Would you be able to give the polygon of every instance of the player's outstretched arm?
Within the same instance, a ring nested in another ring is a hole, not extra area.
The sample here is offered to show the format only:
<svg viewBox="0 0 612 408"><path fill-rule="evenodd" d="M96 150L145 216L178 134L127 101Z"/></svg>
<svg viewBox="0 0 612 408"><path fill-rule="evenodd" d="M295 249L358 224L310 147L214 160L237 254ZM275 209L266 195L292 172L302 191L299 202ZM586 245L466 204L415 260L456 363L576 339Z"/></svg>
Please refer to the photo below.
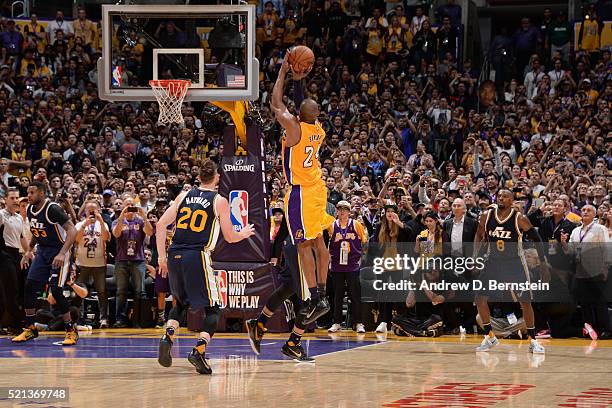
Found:
<svg viewBox="0 0 612 408"><path fill-rule="evenodd" d="M158 254L158 264L161 277L166 277L168 272L167 263L166 243L167 235L167 227L175 222L179 206L188 192L182 192L166 210L156 224L156 242Z"/></svg>
<svg viewBox="0 0 612 408"><path fill-rule="evenodd" d="M289 112L286 106L283 102L283 97L286 75L289 70L289 63L285 60L282 65L279 72L278 77L273 89L271 101L271 106L276 118L286 132L287 141L289 146L296 144L299 140L300 134L300 130L299 123L296 117Z"/></svg>
<svg viewBox="0 0 612 408"><path fill-rule="evenodd" d="M234 231L230 216L230 211L229 204L226 198L219 195L215 201L215 211L219 218L221 231L226 242L233 243L238 242L251 236L254 234L254 229L253 224L248 224L239 232Z"/></svg>

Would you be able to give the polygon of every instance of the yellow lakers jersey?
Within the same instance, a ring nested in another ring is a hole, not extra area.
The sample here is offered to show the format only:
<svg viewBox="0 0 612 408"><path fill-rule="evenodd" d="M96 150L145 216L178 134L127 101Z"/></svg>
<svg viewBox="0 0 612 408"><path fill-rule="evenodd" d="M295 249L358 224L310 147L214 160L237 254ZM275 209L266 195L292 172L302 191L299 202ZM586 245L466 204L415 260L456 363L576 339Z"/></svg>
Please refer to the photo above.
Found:
<svg viewBox="0 0 612 408"><path fill-rule="evenodd" d="M296 145L289 147L286 146L286 138L283 138L282 145L282 152L283 168L287 182L292 185L301 185L305 186L312 185L321 180L322 174L319 159L319 150L324 140L326 135L320 123L318 121L313 124L309 124L304 122L300 122L301 135L300 140Z"/></svg>
<svg viewBox="0 0 612 408"><path fill-rule="evenodd" d="M599 30L599 26L596 20L587 20L582 23L584 25L581 45L582 49L590 52L598 50L600 46Z"/></svg>

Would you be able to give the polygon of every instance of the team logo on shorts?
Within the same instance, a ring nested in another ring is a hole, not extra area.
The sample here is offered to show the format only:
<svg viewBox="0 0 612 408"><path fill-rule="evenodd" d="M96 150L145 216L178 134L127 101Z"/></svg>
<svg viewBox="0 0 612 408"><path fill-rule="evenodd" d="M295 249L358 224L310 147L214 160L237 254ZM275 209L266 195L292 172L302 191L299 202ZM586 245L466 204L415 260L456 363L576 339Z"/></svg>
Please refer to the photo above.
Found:
<svg viewBox="0 0 612 408"><path fill-rule="evenodd" d="M249 195L247 191L241 190L232 190L229 195L230 217L233 227L236 232L240 232L248 223L248 210L249 208L248 203Z"/></svg>
<svg viewBox="0 0 612 408"><path fill-rule="evenodd" d="M304 238L304 234L302 229L297 229L295 233L295 239L296 239L300 240Z"/></svg>
<svg viewBox="0 0 612 408"><path fill-rule="evenodd" d="M220 304L220 308L227 308L227 270L215 270L214 273L215 279L217 286L219 297Z"/></svg>

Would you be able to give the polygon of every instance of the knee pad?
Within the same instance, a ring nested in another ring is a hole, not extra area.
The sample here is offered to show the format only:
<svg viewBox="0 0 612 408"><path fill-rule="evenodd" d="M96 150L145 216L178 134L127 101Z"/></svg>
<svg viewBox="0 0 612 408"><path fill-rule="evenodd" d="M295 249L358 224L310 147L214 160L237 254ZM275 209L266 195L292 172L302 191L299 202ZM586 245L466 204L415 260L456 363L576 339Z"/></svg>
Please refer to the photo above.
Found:
<svg viewBox="0 0 612 408"><path fill-rule="evenodd" d="M44 283L35 281L30 279L26 279L24 286L24 309L35 309L36 307L37 296L39 291L41 290Z"/></svg>
<svg viewBox="0 0 612 408"><path fill-rule="evenodd" d="M221 312L218 306L214 306L210 307L205 307L205 315L203 323L203 331L208 333L212 337L217 328L217 327Z"/></svg>
<svg viewBox="0 0 612 408"><path fill-rule="evenodd" d="M62 314L66 314L69 310L69 305L67 299L64 297L62 288L56 285L51 285L50 290L56 302L56 309Z"/></svg>
<svg viewBox="0 0 612 408"><path fill-rule="evenodd" d="M267 301L266 306L269 310L273 312L287 299L293 294L293 290L288 286L283 283L280 287L276 289Z"/></svg>

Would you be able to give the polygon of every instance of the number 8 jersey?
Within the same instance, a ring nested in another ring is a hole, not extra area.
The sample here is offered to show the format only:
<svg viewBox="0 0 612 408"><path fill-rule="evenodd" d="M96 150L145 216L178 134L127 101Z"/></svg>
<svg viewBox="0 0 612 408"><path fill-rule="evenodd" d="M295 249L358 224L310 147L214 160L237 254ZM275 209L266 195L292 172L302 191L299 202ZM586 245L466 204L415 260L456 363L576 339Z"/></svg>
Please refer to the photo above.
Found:
<svg viewBox="0 0 612 408"><path fill-rule="evenodd" d="M214 191L208 190L204 190L194 187L184 198L180 204L178 210L174 232L169 250L193 249L203 251L210 251L214 250L219 234L219 224L214 206L218 194Z"/></svg>
<svg viewBox="0 0 612 408"><path fill-rule="evenodd" d="M485 229L488 236L489 243L489 257L492 259L515 259L522 253L522 233L519 227L518 222L519 212L513 209L505 219L500 219L496 207L488 212L485 225Z"/></svg>
<svg viewBox="0 0 612 408"><path fill-rule="evenodd" d="M282 156L284 173L288 183L294 185L309 186L321 181L322 174L319 159L319 150L324 140L326 135L320 123L317 120L313 125L305 122L300 122L301 137L299 142L295 145L290 147L286 146L286 138L283 136L282 149Z"/></svg>

